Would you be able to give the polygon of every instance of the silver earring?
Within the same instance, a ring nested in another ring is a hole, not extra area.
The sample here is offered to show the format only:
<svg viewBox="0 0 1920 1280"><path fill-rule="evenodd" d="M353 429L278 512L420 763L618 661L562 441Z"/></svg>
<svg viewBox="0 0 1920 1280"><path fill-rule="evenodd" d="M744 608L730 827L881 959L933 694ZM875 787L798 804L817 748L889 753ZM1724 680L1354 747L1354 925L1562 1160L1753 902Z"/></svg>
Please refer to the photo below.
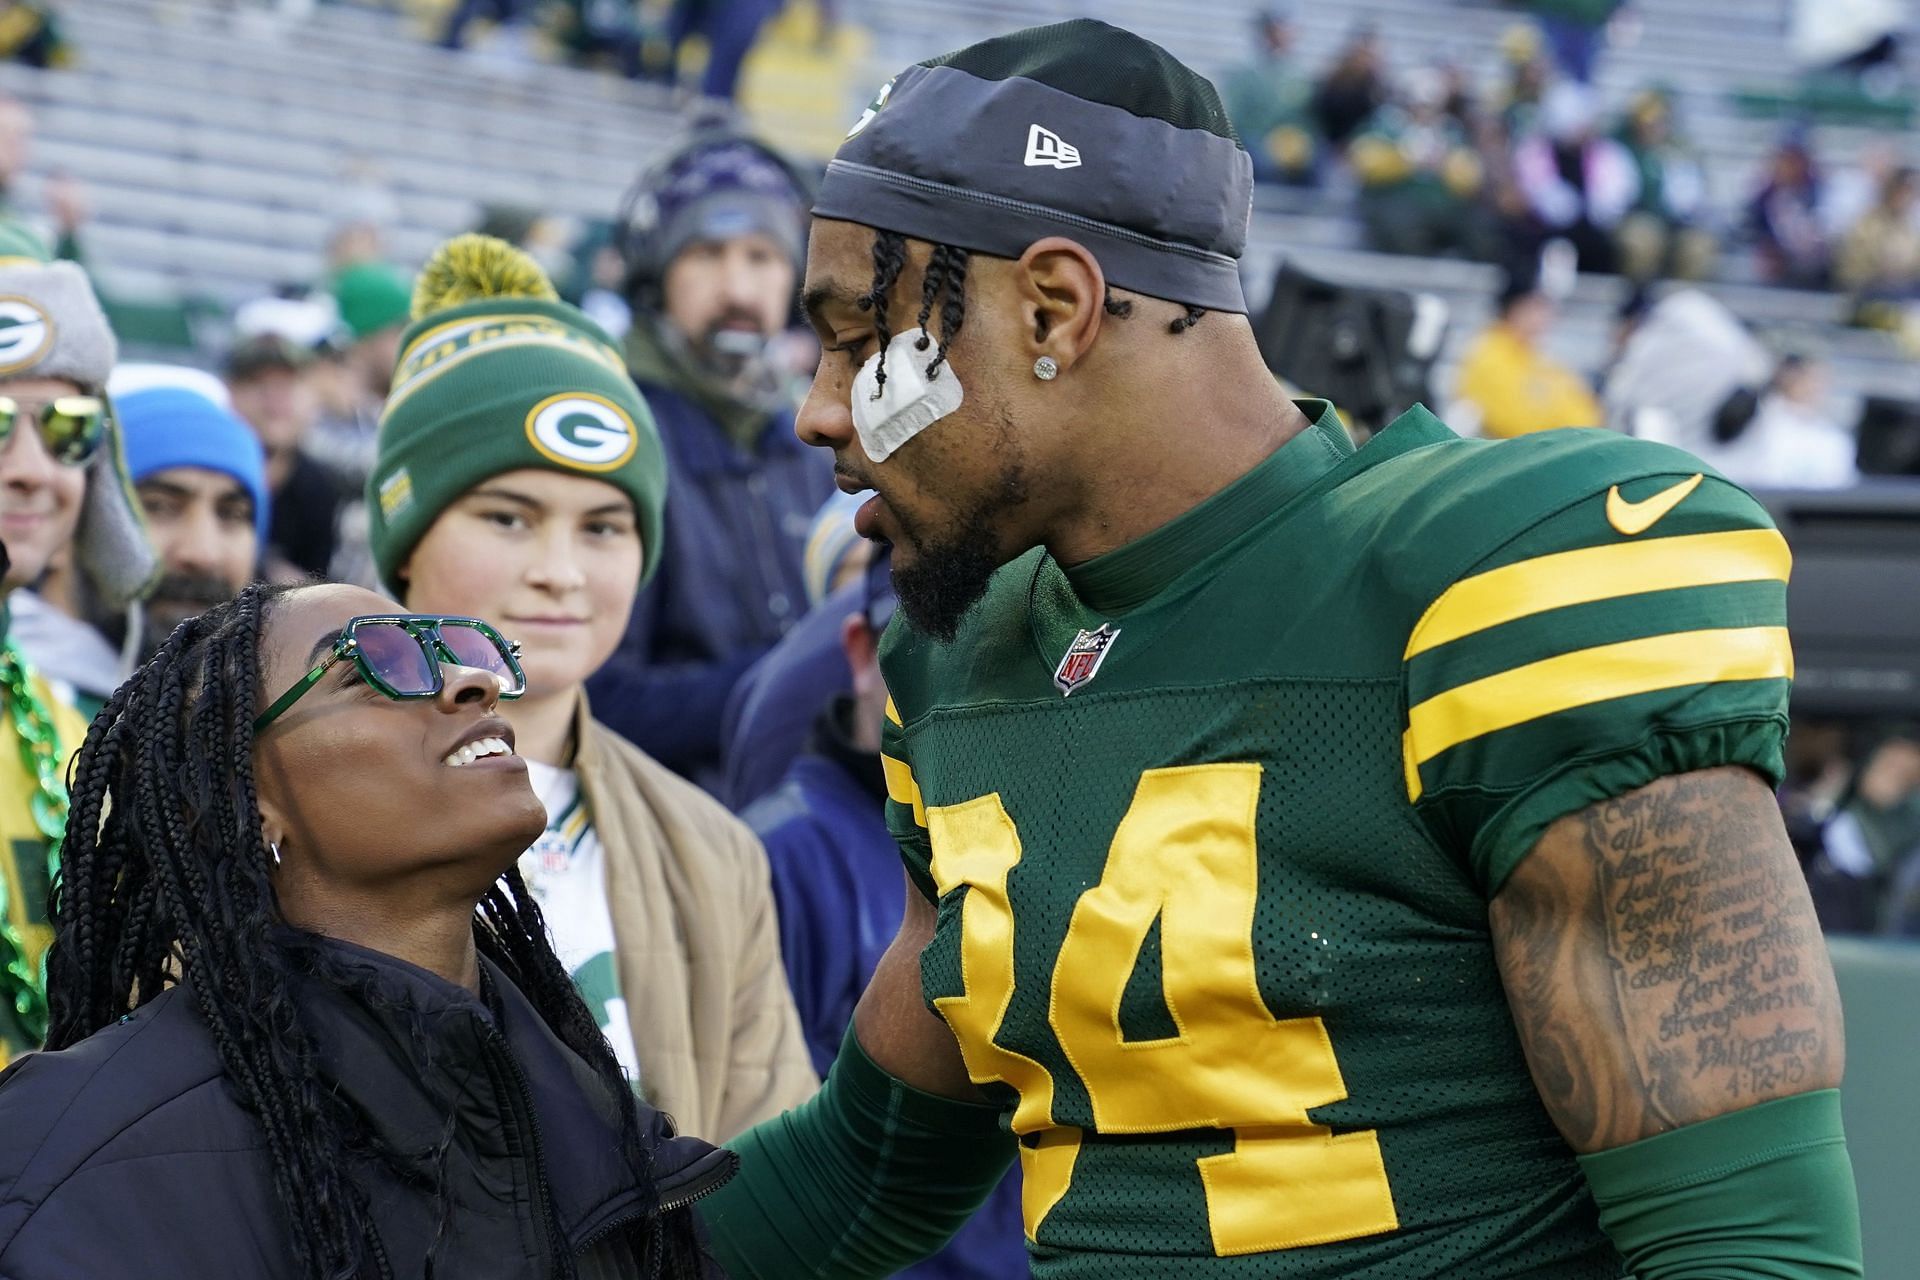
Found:
<svg viewBox="0 0 1920 1280"><path fill-rule="evenodd" d="M1053 357L1044 355L1035 360L1033 371L1036 378L1042 381L1053 381L1059 373L1059 366Z"/></svg>
<svg viewBox="0 0 1920 1280"><path fill-rule="evenodd" d="M269 846L270 852L273 862L276 867L280 865L282 860L278 844L275 842L269 842Z"/></svg>

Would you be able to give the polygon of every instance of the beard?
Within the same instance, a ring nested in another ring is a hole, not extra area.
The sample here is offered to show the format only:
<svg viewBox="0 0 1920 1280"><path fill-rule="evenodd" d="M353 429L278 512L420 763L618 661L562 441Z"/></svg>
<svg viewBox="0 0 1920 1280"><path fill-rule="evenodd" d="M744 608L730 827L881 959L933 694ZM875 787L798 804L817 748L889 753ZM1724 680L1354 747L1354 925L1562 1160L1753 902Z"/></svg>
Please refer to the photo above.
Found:
<svg viewBox="0 0 1920 1280"><path fill-rule="evenodd" d="M1006 560L1001 551L1002 516L1025 504L1029 495L1020 463L1014 458L1002 473L999 485L961 514L952 531L929 536L894 508L893 516L915 554L903 564L896 555L891 576L899 606L914 627L945 645L954 642L963 620L986 592L992 577Z"/></svg>
<svg viewBox="0 0 1920 1280"><path fill-rule="evenodd" d="M176 627L212 607L232 599L238 592L223 579L197 574L169 573L161 579L147 602L145 634L141 638L140 663L144 662L159 650Z"/></svg>

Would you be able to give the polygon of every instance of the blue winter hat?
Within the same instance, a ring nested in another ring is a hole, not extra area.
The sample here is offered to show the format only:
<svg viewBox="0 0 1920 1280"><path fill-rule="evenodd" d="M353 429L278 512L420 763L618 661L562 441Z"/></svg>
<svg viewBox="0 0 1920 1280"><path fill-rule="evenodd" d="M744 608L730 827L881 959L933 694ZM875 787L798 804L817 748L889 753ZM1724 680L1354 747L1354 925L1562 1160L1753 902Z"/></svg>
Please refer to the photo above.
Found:
<svg viewBox="0 0 1920 1280"><path fill-rule="evenodd" d="M264 544L271 514L263 450L256 436L241 419L203 395L181 387L161 386L135 392L114 400L115 415L121 427L130 475L135 485L162 471L182 467L196 467L231 476L244 487L253 500L256 532Z"/></svg>
<svg viewBox="0 0 1920 1280"><path fill-rule="evenodd" d="M669 161L652 188L653 209L638 211L637 216L651 213L653 254L660 263L668 263L692 241L722 241L753 233L769 235L797 264L803 259L806 198L792 169L761 143L743 137L725 136L693 145Z"/></svg>

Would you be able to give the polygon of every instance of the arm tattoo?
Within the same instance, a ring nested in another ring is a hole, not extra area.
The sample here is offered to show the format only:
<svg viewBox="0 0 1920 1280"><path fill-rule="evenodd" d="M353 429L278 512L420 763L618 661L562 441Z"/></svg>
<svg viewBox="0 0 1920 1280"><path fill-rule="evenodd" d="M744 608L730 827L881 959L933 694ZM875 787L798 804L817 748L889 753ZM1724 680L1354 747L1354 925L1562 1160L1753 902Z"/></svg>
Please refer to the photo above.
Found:
<svg viewBox="0 0 1920 1280"><path fill-rule="evenodd" d="M1558 821L1514 872L1491 905L1492 936L1522 1044L1543 1100L1570 1143L1582 1152L1606 1149L1766 1100L1837 1085L1844 1057L1838 995L1811 902L1770 794L1754 774L1728 767L1671 777Z"/></svg>

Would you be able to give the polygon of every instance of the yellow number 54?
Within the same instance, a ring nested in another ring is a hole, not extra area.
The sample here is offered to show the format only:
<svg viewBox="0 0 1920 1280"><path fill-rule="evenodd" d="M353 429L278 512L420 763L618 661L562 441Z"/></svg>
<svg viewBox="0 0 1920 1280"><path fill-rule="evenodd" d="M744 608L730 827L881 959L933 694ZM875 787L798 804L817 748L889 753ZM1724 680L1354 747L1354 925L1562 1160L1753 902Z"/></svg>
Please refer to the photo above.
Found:
<svg viewBox="0 0 1920 1280"><path fill-rule="evenodd" d="M1258 764L1223 763L1146 771L1112 842L1101 881L1078 899L1052 975L1048 1017L1062 1050L1086 1087L1099 1133L1136 1134L1213 1128L1233 1131L1234 1150L1198 1159L1215 1253L1224 1256L1291 1248L1383 1233L1398 1225L1377 1136L1370 1130L1335 1135L1305 1113L1348 1096L1326 1028L1318 1017L1275 1019L1258 992L1252 937L1258 866L1255 819L1262 773ZM955 1032L973 1080L1005 1082L1019 1092L1014 1132L1039 1135L1037 1146L1022 1145L1027 1233L1030 1237L1070 1185L1080 1130L1053 1123L1053 1081L1041 1064L994 1042L1013 992L1013 915L1005 886L1021 855L1020 836L997 793L967 803L926 809L937 889L970 888L961 908L963 994L935 1002ZM1156 919L1160 920L1163 994L1178 1035L1130 1042L1121 1031L1120 1008L1126 985Z"/></svg>

